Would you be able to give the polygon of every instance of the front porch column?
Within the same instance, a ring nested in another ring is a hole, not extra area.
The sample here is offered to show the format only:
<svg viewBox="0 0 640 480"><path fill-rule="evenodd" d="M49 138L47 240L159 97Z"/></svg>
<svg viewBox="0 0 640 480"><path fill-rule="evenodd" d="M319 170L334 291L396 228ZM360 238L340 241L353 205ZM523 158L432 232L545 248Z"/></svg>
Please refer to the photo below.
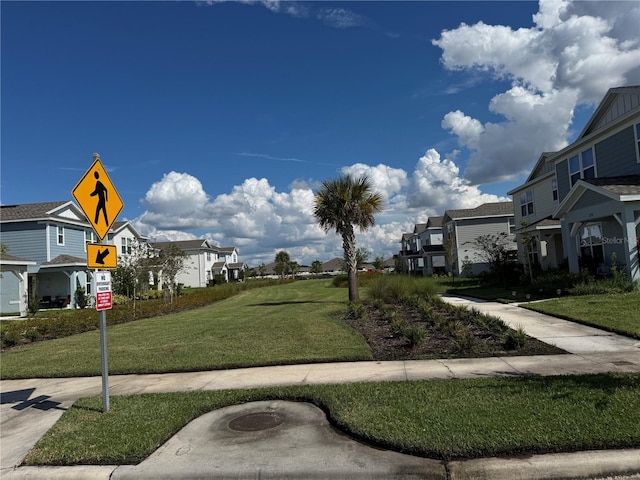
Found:
<svg viewBox="0 0 640 480"><path fill-rule="evenodd" d="M73 271L69 273L67 272L63 272L68 276L69 280L69 308L76 309L75 300L75 295L77 276L77 271Z"/></svg>
<svg viewBox="0 0 640 480"><path fill-rule="evenodd" d="M18 293L19 299L19 317L26 317L28 314L28 275L26 270L22 271L16 270L11 270L11 273L18 279L19 283Z"/></svg>
<svg viewBox="0 0 640 480"><path fill-rule="evenodd" d="M626 264L628 273L633 281L640 280L640 270L637 244L636 233L636 218L635 218L633 206L629 205L625 205L622 212L622 226L624 242L624 260Z"/></svg>
<svg viewBox="0 0 640 480"><path fill-rule="evenodd" d="M561 224L563 247L563 251L566 253L569 265L569 271L572 273L579 273L579 267L576 237L571 235L572 225L564 219L561 219Z"/></svg>

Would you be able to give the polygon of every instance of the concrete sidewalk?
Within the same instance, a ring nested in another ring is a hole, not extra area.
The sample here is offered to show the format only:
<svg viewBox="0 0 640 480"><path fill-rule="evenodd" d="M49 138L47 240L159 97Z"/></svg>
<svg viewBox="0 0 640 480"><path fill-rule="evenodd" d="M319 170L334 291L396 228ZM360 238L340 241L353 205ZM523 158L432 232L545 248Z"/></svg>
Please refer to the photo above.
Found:
<svg viewBox="0 0 640 480"><path fill-rule="evenodd" d="M0 431L0 477L4 479L39 478L56 479L223 478L348 478L519 479L591 478L640 473L640 450L585 452L503 459L481 459L448 463L369 448L335 432L328 424L325 414L314 407L281 402L250 404L215 411L194 420L144 462L136 466L89 466L41 468L17 467L36 442L77 398L101 394L101 377L0 381L2 396ZM569 355L416 361L338 363L249 368L219 371L153 375L110 375L110 395L160 392L248 388L277 385L314 384L484 377L489 376L573 374L615 372L640 372L640 342L513 306L447 296L446 301L466 305L501 317L509 325L523 328L526 333L573 353ZM228 429L230 419L258 415L268 420L276 417L282 420L280 424L250 432Z"/></svg>

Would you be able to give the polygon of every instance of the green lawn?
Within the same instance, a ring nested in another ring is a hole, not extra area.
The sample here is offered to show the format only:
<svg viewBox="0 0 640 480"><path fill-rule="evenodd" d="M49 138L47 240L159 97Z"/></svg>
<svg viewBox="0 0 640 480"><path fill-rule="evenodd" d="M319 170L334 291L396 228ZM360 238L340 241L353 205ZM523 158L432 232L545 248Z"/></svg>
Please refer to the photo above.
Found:
<svg viewBox="0 0 640 480"><path fill-rule="evenodd" d="M371 358L369 347L360 335L335 317L337 312L344 308L347 297L346 289L332 288L329 282L313 280L250 290L231 298L206 307L114 326L108 328L109 374L194 371L249 366L330 361L367 360ZM35 343L0 353L2 379L101 375L99 332L93 331L69 337Z"/></svg>
<svg viewBox="0 0 640 480"><path fill-rule="evenodd" d="M140 462L190 420L216 408L249 401L275 399L310 401L324 408L335 425L354 436L373 444L403 452L445 459L615 448L638 448L640 440L640 374L610 374L610 375L443 380L284 387L238 391L203 391L184 393L149 394L111 397L111 408L108 414L101 413L101 398L80 399L36 445L25 460L30 465L131 464Z"/></svg>
<svg viewBox="0 0 640 480"><path fill-rule="evenodd" d="M525 305L530 309L591 325L638 338L640 338L640 291L622 294L608 294L564 297Z"/></svg>

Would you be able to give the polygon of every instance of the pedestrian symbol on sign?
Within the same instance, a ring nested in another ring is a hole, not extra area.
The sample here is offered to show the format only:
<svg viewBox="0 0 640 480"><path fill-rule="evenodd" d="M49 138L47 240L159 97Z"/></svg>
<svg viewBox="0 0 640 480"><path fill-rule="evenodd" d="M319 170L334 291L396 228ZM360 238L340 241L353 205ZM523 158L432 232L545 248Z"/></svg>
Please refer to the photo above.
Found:
<svg viewBox="0 0 640 480"><path fill-rule="evenodd" d="M90 168L71 192L98 236L102 240L106 235L123 207L123 203L116 190L112 184L107 173L102 164L98 154L93 154L94 161Z"/></svg>
<svg viewBox="0 0 640 480"><path fill-rule="evenodd" d="M95 218L94 223L97 224L98 222L100 212L102 212L104 216L105 224L109 225L106 207L106 203L108 199L108 193L107 189L104 185L99 179L99 172L95 170L94 175L96 181L96 185L94 191L89 195L98 197L98 201L95 214Z"/></svg>

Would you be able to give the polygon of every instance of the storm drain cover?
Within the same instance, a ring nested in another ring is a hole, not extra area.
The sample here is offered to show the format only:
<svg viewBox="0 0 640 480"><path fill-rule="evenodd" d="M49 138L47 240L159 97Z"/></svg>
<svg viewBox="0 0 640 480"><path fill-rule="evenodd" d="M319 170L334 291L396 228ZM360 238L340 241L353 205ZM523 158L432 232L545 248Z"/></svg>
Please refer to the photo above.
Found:
<svg viewBox="0 0 640 480"><path fill-rule="evenodd" d="M228 425L231 430L246 432L260 431L276 427L284 422L284 416L274 412L259 412L240 416L230 421Z"/></svg>

